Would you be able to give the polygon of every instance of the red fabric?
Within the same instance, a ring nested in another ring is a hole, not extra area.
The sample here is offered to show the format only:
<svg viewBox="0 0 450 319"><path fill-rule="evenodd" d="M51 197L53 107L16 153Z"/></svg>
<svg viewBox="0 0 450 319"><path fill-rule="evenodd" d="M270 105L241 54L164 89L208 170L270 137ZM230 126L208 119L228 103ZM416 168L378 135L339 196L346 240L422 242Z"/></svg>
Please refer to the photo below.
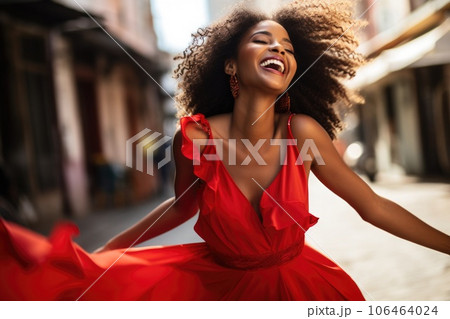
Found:
<svg viewBox="0 0 450 319"><path fill-rule="evenodd" d="M115 250L96 254L89 254L71 240L71 236L77 233L77 227L69 223L59 224L49 239L13 224L0 219L0 300L274 300L364 300L362 294L351 278L333 262L303 242L306 230L317 222L318 218L309 213L307 180L303 166L295 164L299 154L296 145L288 146L285 163L260 200L261 220L247 199L234 182L222 162L207 160L205 156L215 154L215 145L207 145L200 157L200 165L195 165L194 172L204 182L199 193L200 213L194 229L206 242L178 245L137 248ZM182 153L188 158L193 159L193 145L184 132L186 125L194 120L203 126L212 139L209 123L202 113L180 119L183 136ZM289 138L293 137L288 124Z"/></svg>

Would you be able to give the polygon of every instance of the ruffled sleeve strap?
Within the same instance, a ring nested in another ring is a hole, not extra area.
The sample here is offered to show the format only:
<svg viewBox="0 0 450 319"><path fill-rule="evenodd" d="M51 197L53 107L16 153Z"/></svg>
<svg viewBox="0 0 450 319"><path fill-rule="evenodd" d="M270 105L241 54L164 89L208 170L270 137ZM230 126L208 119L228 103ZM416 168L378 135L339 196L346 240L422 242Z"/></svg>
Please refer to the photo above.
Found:
<svg viewBox="0 0 450 319"><path fill-rule="evenodd" d="M184 156L189 159L193 161L194 173L203 180L207 180L207 161L204 156L205 150L207 149L208 145L204 148L202 153L198 153L199 147L194 145L193 141L187 136L186 131L186 126L190 123L195 123L201 127L208 135L208 139L212 139L211 129L209 123L203 114L198 113L193 115L180 118L180 126L182 134L182 142L181 151Z"/></svg>

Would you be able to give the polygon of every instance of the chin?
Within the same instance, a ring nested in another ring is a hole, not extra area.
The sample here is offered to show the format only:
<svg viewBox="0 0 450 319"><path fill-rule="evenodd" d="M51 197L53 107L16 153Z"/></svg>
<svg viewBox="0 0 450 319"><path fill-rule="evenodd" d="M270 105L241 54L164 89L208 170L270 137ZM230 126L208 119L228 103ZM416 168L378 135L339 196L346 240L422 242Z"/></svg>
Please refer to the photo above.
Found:
<svg viewBox="0 0 450 319"><path fill-rule="evenodd" d="M264 81L265 86L269 89L273 91L278 94L280 94L284 92L289 86L285 81L276 81L272 79L270 80L268 80Z"/></svg>
<svg viewBox="0 0 450 319"><path fill-rule="evenodd" d="M268 90L269 88L272 94L273 93L277 95L277 96L285 92L285 90L289 87L284 85L282 86L278 86L280 85L276 86L272 85L273 86L268 86Z"/></svg>

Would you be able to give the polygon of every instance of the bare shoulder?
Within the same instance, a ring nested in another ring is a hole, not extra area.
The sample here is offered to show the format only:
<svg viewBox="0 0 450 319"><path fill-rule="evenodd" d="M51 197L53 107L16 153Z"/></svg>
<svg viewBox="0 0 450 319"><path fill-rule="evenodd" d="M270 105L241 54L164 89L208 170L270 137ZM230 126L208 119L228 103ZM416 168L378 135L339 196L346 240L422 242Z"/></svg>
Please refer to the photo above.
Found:
<svg viewBox="0 0 450 319"><path fill-rule="evenodd" d="M208 122L213 133L218 131L222 131L228 125L231 118L231 113L226 113L224 114L219 114L207 117L206 119ZM189 122L185 128L185 132L188 138L192 140L195 139L208 139L208 134L202 127L199 123L193 122Z"/></svg>
<svg viewBox="0 0 450 319"><path fill-rule="evenodd" d="M218 114L207 117L208 122L213 125L215 124L215 126L221 126L225 124L231 120L232 113L224 113L222 114Z"/></svg>
<svg viewBox="0 0 450 319"><path fill-rule="evenodd" d="M315 119L310 116L303 114L294 114L291 119L291 129L293 136L299 139L315 138L320 137L329 136L325 130Z"/></svg>
<svg viewBox="0 0 450 319"><path fill-rule="evenodd" d="M219 138L226 139L228 135L228 129L230 125L231 117L232 113L222 113L224 114L219 114L208 117L207 118L211 128L212 134L214 138Z"/></svg>

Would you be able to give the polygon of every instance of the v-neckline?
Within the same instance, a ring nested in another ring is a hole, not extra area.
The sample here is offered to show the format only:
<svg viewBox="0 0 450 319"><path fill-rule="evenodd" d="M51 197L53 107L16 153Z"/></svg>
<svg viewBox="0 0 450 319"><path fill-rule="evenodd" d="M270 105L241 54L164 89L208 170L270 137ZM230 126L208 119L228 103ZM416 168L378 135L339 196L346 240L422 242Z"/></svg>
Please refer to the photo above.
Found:
<svg viewBox="0 0 450 319"><path fill-rule="evenodd" d="M255 214L261 223L263 223L263 218L261 210L261 204L264 197L277 181L282 173L283 169L287 166L288 154L289 151L287 150L284 160L284 164L280 165L280 167L276 175L266 188L264 188L257 205L259 211L257 211L250 201L239 187L232 177L222 160L218 159L218 161L224 171L226 176L233 186L238 192L242 197Z"/></svg>
<svg viewBox="0 0 450 319"><path fill-rule="evenodd" d="M258 202L258 208L259 212L255 209L250 201L236 183L229 172L222 160L219 157L217 160L219 164L225 173L225 175L232 185L238 192L251 209L256 217L262 225L263 223L263 218L261 210L261 204L265 195L273 186L278 180L283 171L288 164L289 157L288 159L290 149L287 144L286 151L283 163L280 167L277 173L273 179L269 184L263 191ZM209 133L209 139L214 139L212 132L211 126L208 120L204 117L208 127ZM291 114L288 119L287 128L288 132L286 137L291 138L289 132L290 128L289 127ZM214 144L207 143L206 147L210 147L214 146Z"/></svg>

